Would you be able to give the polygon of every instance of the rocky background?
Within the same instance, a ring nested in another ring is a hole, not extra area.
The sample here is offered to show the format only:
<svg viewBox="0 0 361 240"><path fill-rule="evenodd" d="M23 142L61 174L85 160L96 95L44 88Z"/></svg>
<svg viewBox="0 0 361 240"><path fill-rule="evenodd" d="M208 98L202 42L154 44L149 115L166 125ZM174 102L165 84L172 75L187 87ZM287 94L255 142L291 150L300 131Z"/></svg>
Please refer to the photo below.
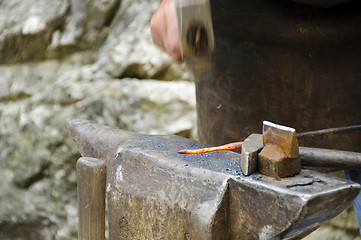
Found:
<svg viewBox="0 0 361 240"><path fill-rule="evenodd" d="M173 63L167 55L152 44L149 28L150 17L160 4L158 0L0 0L0 239L77 239L76 179L75 164L79 154L70 137L65 126L66 118L80 118L92 120L99 123L139 132L155 134L176 134L196 139L195 128L195 100L192 76L183 65ZM306 239L354 239L359 235L355 215L350 209Z"/></svg>

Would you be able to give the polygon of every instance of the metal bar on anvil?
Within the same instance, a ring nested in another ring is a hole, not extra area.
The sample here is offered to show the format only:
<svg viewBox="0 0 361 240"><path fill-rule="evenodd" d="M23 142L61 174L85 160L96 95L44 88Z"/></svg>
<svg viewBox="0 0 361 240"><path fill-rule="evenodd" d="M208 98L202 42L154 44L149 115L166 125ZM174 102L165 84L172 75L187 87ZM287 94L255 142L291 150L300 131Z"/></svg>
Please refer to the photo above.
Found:
<svg viewBox="0 0 361 240"><path fill-rule="evenodd" d="M321 224L336 216L349 206L360 191L360 185L344 179L337 178L309 170L302 170L299 175L282 179L276 179L256 173L246 177L241 173L240 162L240 154L228 151L207 153L198 155L184 155L176 153L179 149L204 147L205 144L176 136L159 136L140 134L109 127L83 120L67 120L68 127L83 157L92 157L105 160L107 167L107 195L109 218L109 239L258 239L299 239L318 228Z"/></svg>

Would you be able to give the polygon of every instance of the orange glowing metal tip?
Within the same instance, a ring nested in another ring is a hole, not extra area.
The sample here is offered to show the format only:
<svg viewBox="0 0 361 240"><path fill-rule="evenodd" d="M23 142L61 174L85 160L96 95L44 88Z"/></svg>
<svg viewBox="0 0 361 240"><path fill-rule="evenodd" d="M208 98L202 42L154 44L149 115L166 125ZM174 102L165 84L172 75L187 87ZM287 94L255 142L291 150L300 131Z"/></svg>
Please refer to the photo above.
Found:
<svg viewBox="0 0 361 240"><path fill-rule="evenodd" d="M232 143L231 143L219 146L206 148L194 149L186 149L178 151L178 153L187 154L196 154L208 152L214 151L229 150L240 148L242 147L243 143L244 142L234 142Z"/></svg>

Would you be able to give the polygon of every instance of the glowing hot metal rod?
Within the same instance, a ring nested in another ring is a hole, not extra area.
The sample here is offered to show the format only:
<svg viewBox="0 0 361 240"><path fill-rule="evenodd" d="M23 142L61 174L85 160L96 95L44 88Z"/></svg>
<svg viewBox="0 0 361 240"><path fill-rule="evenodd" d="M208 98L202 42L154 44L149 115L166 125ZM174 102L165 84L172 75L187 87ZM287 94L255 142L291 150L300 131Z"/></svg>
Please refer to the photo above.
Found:
<svg viewBox="0 0 361 240"><path fill-rule="evenodd" d="M235 142L231 143L219 146L213 147L204 148L198 149L186 149L178 151L178 153L187 154L196 154L208 152L214 151L229 150L240 148L242 147L243 143L244 142Z"/></svg>

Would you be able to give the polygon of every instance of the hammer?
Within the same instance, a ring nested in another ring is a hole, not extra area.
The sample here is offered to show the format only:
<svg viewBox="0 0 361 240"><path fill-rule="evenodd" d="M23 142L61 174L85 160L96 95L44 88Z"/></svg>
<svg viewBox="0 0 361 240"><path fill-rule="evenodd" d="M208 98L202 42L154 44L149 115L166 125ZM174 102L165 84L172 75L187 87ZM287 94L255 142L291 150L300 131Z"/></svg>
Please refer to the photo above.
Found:
<svg viewBox="0 0 361 240"><path fill-rule="evenodd" d="M176 7L178 26L180 38L182 56L188 67L195 72L202 72L211 68L214 63L213 53L215 49L214 37L210 4L210 0L184 0L180 1L176 1Z"/></svg>
<svg viewBox="0 0 361 240"><path fill-rule="evenodd" d="M273 123L268 121L263 121L263 134L253 134L246 138L243 143L241 155L241 166L243 174L247 176L251 174L257 170L266 175L279 178L286 177L298 174L301 170L301 166L326 167L340 169L350 169L361 170L361 153L345 151L327 149L303 147L299 147L298 142L298 136L295 129Z"/></svg>

